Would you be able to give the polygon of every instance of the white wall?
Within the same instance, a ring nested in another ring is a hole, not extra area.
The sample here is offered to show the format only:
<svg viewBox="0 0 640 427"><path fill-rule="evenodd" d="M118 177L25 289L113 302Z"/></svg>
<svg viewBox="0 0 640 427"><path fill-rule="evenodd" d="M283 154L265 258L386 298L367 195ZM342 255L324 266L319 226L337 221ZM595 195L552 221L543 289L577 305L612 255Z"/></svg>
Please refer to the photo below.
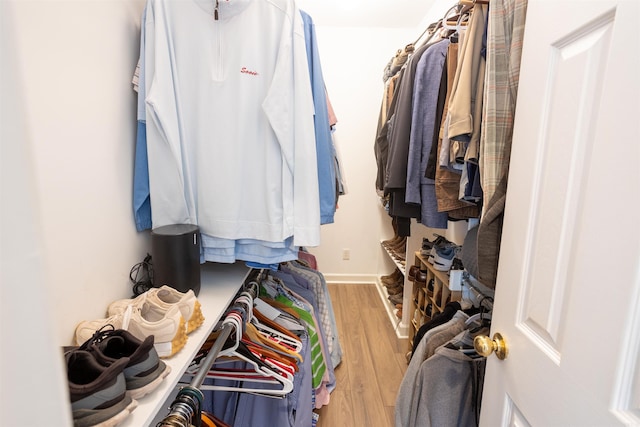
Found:
<svg viewBox="0 0 640 427"><path fill-rule="evenodd" d="M348 195L340 197L334 224L323 225L320 246L309 250L318 257L319 269L328 276L340 276L341 280L363 280L376 275L380 268L385 268L379 240L393 235L390 218L383 209L375 190L376 164L374 153L374 144L379 110L384 86L382 76L384 67L397 50L413 40L417 35L413 29L354 28L317 26L316 30L325 81L330 98L338 119L335 136L341 153L348 184ZM350 249L350 261L342 260L342 249Z"/></svg>
<svg viewBox="0 0 640 427"><path fill-rule="evenodd" d="M2 207L0 217L0 408L2 425L11 426L42 425L71 425L62 355L54 336L55 327L51 320L50 289L45 285L48 279L44 272L40 217L35 194L35 182L29 131L24 120L24 107L22 100L24 83L16 58L17 53L13 41L15 34L12 3L0 1L0 47L2 68L0 74L0 172L0 198ZM44 399L38 399L37 410L33 411L33 399L28 399L36 390Z"/></svg>
<svg viewBox="0 0 640 427"><path fill-rule="evenodd" d="M319 267L329 280L342 281L373 281L376 275L392 271L394 267L380 246L380 241L393 236L390 217L382 208L375 190L375 182L377 170L374 153L375 134L383 89L382 75L384 67L397 50L416 40L431 22L438 21L455 2L449 0L435 0L417 28L374 28L333 26L328 16L322 14L322 24L315 24L324 77L330 98L338 118L336 137L341 153L348 180L349 194L340 198L334 224L322 226L321 246L309 249L318 259ZM423 236L431 236L434 231L414 222L412 241L419 242ZM461 245L460 233L448 231L447 236ZM342 260L343 249L350 249L350 261Z"/></svg>
<svg viewBox="0 0 640 427"><path fill-rule="evenodd" d="M127 297L132 293L128 278L131 267L143 258L147 249L147 237L135 231L131 207L133 158L135 135L135 99L130 82L138 56L139 24L144 1L14 1L15 44L24 83L25 121L31 137L32 162L35 168L35 194L39 212L46 275L58 344L70 344L76 324L81 320L104 317L107 304L114 299ZM33 339L25 330L25 345Z"/></svg>

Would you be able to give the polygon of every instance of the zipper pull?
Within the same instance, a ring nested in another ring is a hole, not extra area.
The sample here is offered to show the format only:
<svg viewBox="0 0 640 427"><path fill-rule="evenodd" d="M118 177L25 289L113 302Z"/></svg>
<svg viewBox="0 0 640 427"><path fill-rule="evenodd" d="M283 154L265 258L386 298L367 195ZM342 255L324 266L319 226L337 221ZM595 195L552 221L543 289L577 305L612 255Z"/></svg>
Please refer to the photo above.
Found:
<svg viewBox="0 0 640 427"><path fill-rule="evenodd" d="M214 19L217 21L219 18L219 0L216 0L216 2L214 12Z"/></svg>

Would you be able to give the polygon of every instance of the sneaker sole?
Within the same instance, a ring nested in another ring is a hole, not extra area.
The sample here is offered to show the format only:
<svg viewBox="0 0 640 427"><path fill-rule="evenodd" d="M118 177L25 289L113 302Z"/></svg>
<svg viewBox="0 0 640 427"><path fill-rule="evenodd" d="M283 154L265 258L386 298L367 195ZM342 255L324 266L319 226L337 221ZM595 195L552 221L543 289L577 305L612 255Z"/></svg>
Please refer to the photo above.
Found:
<svg viewBox="0 0 640 427"><path fill-rule="evenodd" d="M147 384L141 387L135 389L127 390L125 393L133 399L139 399L156 389L160 385L164 379L171 371L171 367L167 365L163 361L159 365L158 369L163 371L154 380Z"/></svg>
<svg viewBox="0 0 640 427"><path fill-rule="evenodd" d="M78 412L83 417L78 419L74 418L74 427L113 427L118 425L128 417L138 405L137 401L127 396L123 401L112 407L99 410L84 410L74 413L75 416ZM115 412L115 414L111 416L107 415L111 412ZM105 416L109 417L107 420L102 420Z"/></svg>
<svg viewBox="0 0 640 427"><path fill-rule="evenodd" d="M186 333L189 334L197 329L202 325L204 321L204 317L202 313L201 306L200 302L196 300L194 306L193 313L190 318L187 324L187 329Z"/></svg>
<svg viewBox="0 0 640 427"><path fill-rule="evenodd" d="M167 358L172 356L181 350L185 346L187 341L186 328L186 323L183 317L180 315L180 322L178 326L177 331L174 337L171 342L166 342L154 343L154 347L160 358Z"/></svg>

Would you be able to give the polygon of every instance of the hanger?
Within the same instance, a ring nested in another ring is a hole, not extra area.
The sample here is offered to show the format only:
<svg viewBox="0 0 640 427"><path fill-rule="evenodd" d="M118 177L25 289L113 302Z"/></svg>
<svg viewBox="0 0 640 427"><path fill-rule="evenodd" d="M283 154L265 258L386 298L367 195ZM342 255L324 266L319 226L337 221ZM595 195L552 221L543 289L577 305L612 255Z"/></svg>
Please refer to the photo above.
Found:
<svg viewBox="0 0 640 427"><path fill-rule="evenodd" d="M274 341L270 340L258 332L257 328L252 323L247 323L245 331L243 335L243 342L256 346L256 350L260 350L260 349L271 357L277 360L294 365L296 365L297 361L302 362L302 357L297 353Z"/></svg>
<svg viewBox="0 0 640 427"><path fill-rule="evenodd" d="M486 311L481 311L481 312L473 315L468 318L465 322L465 327L467 327L474 323L480 323L482 326L486 321L490 321L492 317L491 313L485 312Z"/></svg>
<svg viewBox="0 0 640 427"><path fill-rule="evenodd" d="M267 357L260 357L251 351L247 343L242 341L237 332L242 329L236 329L235 333L227 339L212 368L207 372L206 377L238 381L241 385L237 387L201 384L200 390L211 390L234 391L261 395L271 397L283 397L293 390L293 372L284 368L280 363L272 361ZM245 361L251 369L225 369L221 366L226 363L238 361ZM223 322L231 322L235 325L238 317L233 312L228 314ZM258 383L275 386L271 388L257 388L243 385L248 383ZM204 346L211 345L214 341L218 331L214 331L207 340ZM198 365L189 367L184 375L195 375Z"/></svg>
<svg viewBox="0 0 640 427"><path fill-rule="evenodd" d="M294 335L289 332L290 331L283 332L281 326L262 316L259 319L255 310L252 322L260 334L261 334L266 338L274 341L298 353L300 353L302 349L302 342ZM264 322L270 322L269 326ZM271 326L277 326L277 329Z"/></svg>
<svg viewBox="0 0 640 427"><path fill-rule="evenodd" d="M261 347L261 351L276 360L293 365L295 370L297 370L296 359L302 362L302 357L297 353L274 341L267 338L259 333L255 325L251 322L253 318L253 297L247 292L243 292L235 299L233 306L228 310L223 324L231 322L234 327L235 331L233 335L235 342L231 348L221 350L218 356L224 356L231 355L236 351L241 341L247 344Z"/></svg>
<svg viewBox="0 0 640 427"><path fill-rule="evenodd" d="M216 378L236 381L240 383L238 387L203 384L200 388L203 390L212 390L240 392L260 395L270 397L283 397L288 394L293 390L293 373L283 369L277 364L258 357L250 351L246 344L241 342L233 353L231 358L227 357L218 358L213 366L207 373L207 378ZM253 369L242 370L236 369L225 369L221 367L226 363L238 361L239 360L247 362ZM269 385L275 386L272 388L257 388L243 385L249 383Z"/></svg>
<svg viewBox="0 0 640 427"><path fill-rule="evenodd" d="M459 0L459 2L458 4L463 6L472 7L477 4L489 4L491 3L487 0Z"/></svg>
<svg viewBox="0 0 640 427"><path fill-rule="evenodd" d="M450 25L448 22L453 21L457 23L459 16L460 5L457 4L449 9L441 20L442 28L448 30L457 31L457 25ZM449 16L449 14L454 11L457 12L453 15Z"/></svg>
<svg viewBox="0 0 640 427"><path fill-rule="evenodd" d="M235 391L256 394L273 397L281 397L291 392L293 388L293 375L298 369L298 360L302 362L302 357L296 352L260 333L255 324L260 322L254 316L254 300L251 291L242 291L234 301L233 305L228 309L222 324L232 325L233 331L226 340L213 365L205 375L209 378L217 378L238 381L240 386L201 385L201 389L214 390ZM225 369L222 365L240 360L246 363L250 369ZM211 348L218 334L215 330L210 335L202 349L206 352L206 347ZM198 364L190 366L186 373L196 375ZM251 383L270 385L274 387L260 388L250 387ZM254 282L249 282L249 286L258 285ZM202 360L204 356L199 353L198 357Z"/></svg>

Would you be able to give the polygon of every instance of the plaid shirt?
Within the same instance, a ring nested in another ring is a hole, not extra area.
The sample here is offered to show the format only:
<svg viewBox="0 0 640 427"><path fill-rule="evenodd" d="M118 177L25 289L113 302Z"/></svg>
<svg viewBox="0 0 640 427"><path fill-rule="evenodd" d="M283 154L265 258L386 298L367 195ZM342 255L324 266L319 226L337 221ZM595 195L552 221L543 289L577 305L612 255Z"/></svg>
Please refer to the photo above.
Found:
<svg viewBox="0 0 640 427"><path fill-rule="evenodd" d="M481 142L480 147L480 168L481 180L484 196L483 216L490 207L490 202L502 177L507 174L511 149L514 117L517 95L527 4L527 0L492 0L489 10L485 88Z"/></svg>

